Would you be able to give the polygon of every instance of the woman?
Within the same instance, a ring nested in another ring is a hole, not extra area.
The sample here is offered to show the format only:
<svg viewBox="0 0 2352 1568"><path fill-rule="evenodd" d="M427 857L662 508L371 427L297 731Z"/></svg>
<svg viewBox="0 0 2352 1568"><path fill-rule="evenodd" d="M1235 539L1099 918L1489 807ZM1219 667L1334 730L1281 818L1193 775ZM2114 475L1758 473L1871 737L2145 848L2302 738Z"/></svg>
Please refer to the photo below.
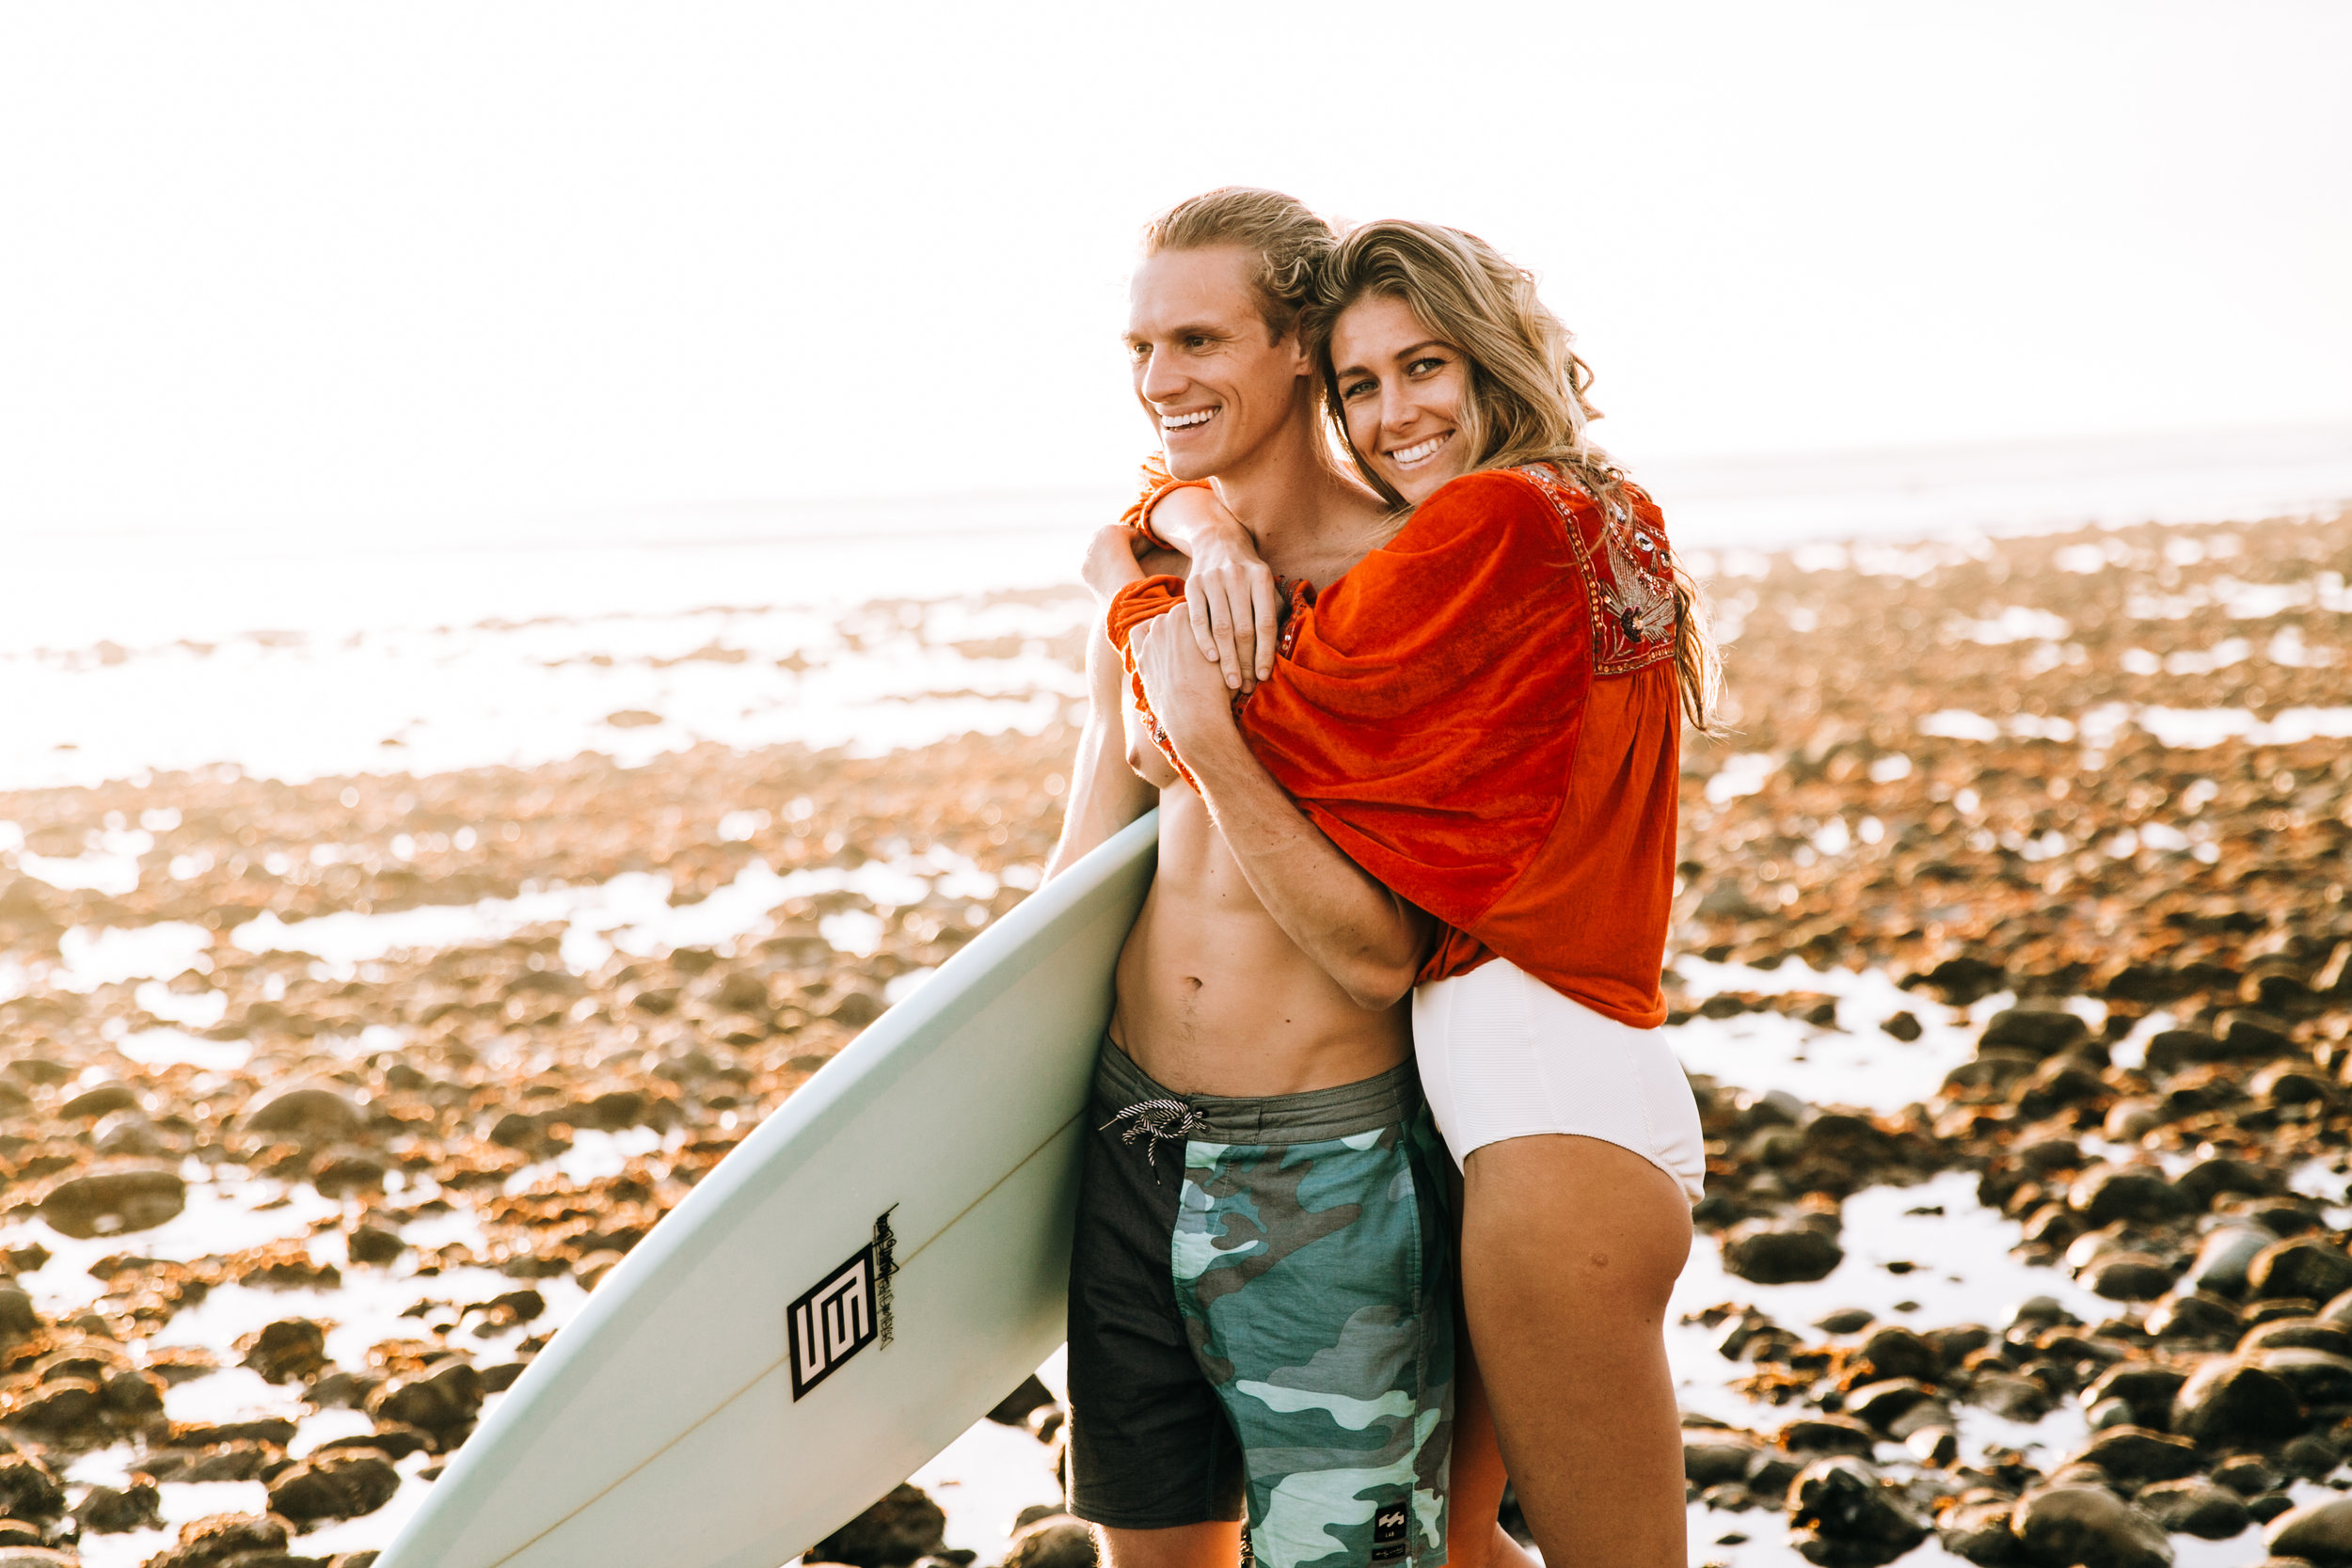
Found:
<svg viewBox="0 0 2352 1568"><path fill-rule="evenodd" d="M1248 608L1265 586L1244 532L1202 487L1159 486L1142 522L1195 558L1191 594L1165 577L1122 588L1110 617L1148 709L1153 682L1134 654L1147 622L1184 603L1204 653L1224 664L1249 748L1341 851L1444 924L1413 1000L1416 1050L1426 1096L1465 1179L1460 1268L1467 1325L1507 1469L1547 1564L1656 1568L1685 1561L1680 1442L1661 1327L1705 1170L1702 1136L1688 1085L1661 1036L1660 969L1672 891L1680 721L1706 727L1714 664L1692 586L1673 562L1655 507L1587 439L1589 375L1527 276L1469 234L1391 221L1358 229L1339 245L1309 324L1323 355L1327 412L1359 473L1399 515L1394 535L1320 595L1296 584L1279 638L1260 634ZM1454 1461L1454 1564L1470 1568L1516 1549L1472 1522L1491 1518L1502 1481L1467 1380Z"/></svg>

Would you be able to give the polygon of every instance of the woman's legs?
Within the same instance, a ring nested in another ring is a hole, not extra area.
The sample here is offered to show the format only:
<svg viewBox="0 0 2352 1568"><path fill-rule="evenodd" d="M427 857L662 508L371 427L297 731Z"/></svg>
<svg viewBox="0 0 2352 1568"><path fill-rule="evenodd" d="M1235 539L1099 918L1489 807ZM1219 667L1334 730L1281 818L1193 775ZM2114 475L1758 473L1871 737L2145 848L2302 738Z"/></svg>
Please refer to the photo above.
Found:
<svg viewBox="0 0 2352 1568"><path fill-rule="evenodd" d="M1507 1480L1489 1403L1469 1336L1461 1334L1455 1343L1455 1411L1449 1477L1448 1525L1448 1568L1534 1568L1534 1560L1496 1520Z"/></svg>
<svg viewBox="0 0 2352 1568"><path fill-rule="evenodd" d="M1547 1568L1685 1568L1686 1522L1678 1418L1662 1331L1668 1298L1691 1247L1690 1204L1676 1181L1651 1163L1614 1144L1567 1133L1509 1138L1473 1149L1467 1164L1461 1268L1468 1335L1484 1370L1501 1450Z"/></svg>

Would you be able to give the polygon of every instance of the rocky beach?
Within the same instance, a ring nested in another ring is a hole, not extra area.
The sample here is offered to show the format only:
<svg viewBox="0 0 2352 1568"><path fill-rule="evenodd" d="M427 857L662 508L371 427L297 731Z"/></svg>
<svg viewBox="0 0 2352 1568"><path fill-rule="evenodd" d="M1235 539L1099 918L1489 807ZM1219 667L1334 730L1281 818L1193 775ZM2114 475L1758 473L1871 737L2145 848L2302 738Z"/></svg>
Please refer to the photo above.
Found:
<svg viewBox="0 0 2352 1568"><path fill-rule="evenodd" d="M390 635L216 629L28 647L0 655L0 686L32 695L0 823L0 1568L361 1568L521 1369L668 1208L859 1031L1034 887L1059 826L1089 607L1075 588L936 584L814 607L678 600L653 616L482 616ZM1694 552L1728 643L1734 734L1687 750L1671 1029L1705 1112L1710 1176L1671 1336L1685 1413L1694 1560L1728 1565L1973 1562L1997 1568L2352 1564L2352 514L2332 517ZM1053 1512L1059 1411L1051 1370L809 1560L1071 1563L1085 1545ZM90 705L158 718L154 731L75 732ZM324 736L297 760L265 737L315 723ZM483 738L513 732L521 754L485 767Z"/></svg>

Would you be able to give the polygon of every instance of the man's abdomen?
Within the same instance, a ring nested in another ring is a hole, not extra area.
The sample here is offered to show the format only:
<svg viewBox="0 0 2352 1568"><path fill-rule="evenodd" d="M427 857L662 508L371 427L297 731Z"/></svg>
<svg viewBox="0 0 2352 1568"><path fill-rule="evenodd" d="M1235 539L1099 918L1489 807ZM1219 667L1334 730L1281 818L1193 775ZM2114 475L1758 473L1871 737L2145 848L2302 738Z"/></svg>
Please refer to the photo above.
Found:
<svg viewBox="0 0 2352 1568"><path fill-rule="evenodd" d="M1119 961L1112 1036L1143 1069L1182 1091L1243 1096L1295 1094L1360 1081L1403 1061L1411 1050L1408 1006L1375 1012L1360 1007L1266 914L1196 799L1178 801L1167 791L1159 873Z"/></svg>

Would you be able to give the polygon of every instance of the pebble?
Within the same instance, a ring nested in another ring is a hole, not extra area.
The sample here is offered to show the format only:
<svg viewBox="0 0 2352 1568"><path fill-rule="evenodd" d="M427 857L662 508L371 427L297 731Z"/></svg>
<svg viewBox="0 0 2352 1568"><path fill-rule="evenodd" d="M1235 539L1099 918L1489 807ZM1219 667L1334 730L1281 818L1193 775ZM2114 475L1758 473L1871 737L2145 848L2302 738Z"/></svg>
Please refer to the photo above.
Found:
<svg viewBox="0 0 2352 1568"><path fill-rule="evenodd" d="M2175 1555L2162 1525L2100 1485L2062 1484L2030 1490L2020 1498L2011 1513L2010 1528L2026 1560L2041 1568L2169 1568Z"/></svg>
<svg viewBox="0 0 2352 1568"><path fill-rule="evenodd" d="M147 1230L177 1217L185 1207L186 1182L178 1172L167 1167L128 1163L72 1176L55 1184L40 1205L41 1218L61 1234L81 1239Z"/></svg>
<svg viewBox="0 0 2352 1568"><path fill-rule="evenodd" d="M2265 1531L2264 1540L2274 1556L2297 1558L2328 1568L2338 1568L2352 1563L2352 1498L2338 1498L2294 1509L2275 1518Z"/></svg>
<svg viewBox="0 0 2352 1568"><path fill-rule="evenodd" d="M1797 1477L1789 1491L1788 1512L1794 1544L1806 1560L1824 1568L1880 1568L1922 1543L1931 1531L1899 1493L1865 1462L1853 1456L1836 1456L1808 1465Z"/></svg>
<svg viewBox="0 0 2352 1568"><path fill-rule="evenodd" d="M805 1561L848 1563L856 1568L901 1568L916 1560L944 1551L945 1513L926 1493L912 1484L900 1484L847 1525L806 1551Z"/></svg>
<svg viewBox="0 0 2352 1568"><path fill-rule="evenodd" d="M1028 1524L1018 1531L1006 1556L1003 1568L1092 1568L1098 1560L1093 1533L1088 1526L1068 1514L1055 1513Z"/></svg>

